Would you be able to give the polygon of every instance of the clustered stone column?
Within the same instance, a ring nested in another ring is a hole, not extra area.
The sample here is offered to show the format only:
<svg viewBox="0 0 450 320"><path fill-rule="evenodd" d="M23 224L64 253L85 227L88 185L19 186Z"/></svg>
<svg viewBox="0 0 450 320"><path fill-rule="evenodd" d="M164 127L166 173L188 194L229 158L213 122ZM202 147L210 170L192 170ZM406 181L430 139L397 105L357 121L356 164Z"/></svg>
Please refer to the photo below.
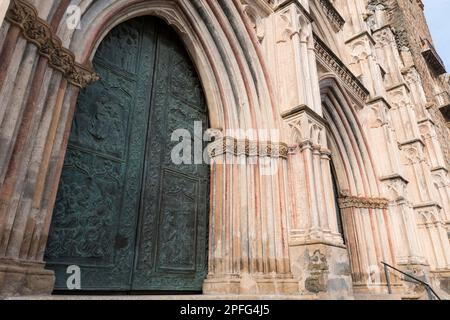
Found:
<svg viewBox="0 0 450 320"><path fill-rule="evenodd" d="M290 150L290 172L295 183L291 185L291 192L294 199L294 212L291 218L291 227L290 232L291 244L322 243L338 246L343 246L342 236L338 231L336 210L334 196L332 189L332 182L330 165L331 153L327 146L325 124L324 120L306 106L301 106L283 114L283 118L290 125L292 136L292 146Z"/></svg>
<svg viewBox="0 0 450 320"><path fill-rule="evenodd" d="M271 16L275 45L275 52L273 58L281 114L284 124L283 135L289 143L288 171L289 223L289 243L292 272L299 281L300 291L304 294L317 294L337 297L351 295L351 279L350 274L337 269L345 264L350 271L348 254L343 242L342 236L338 230L337 218L330 165L331 153L327 146L327 134L326 123L323 117L313 33L312 22L307 1L281 1L275 14ZM333 287L329 283L341 283Z"/></svg>
<svg viewBox="0 0 450 320"><path fill-rule="evenodd" d="M292 276L289 255L287 234L287 205L282 201L286 192L284 185L287 167L286 161L288 151L287 146L281 143L262 142L246 140L238 140L233 137L220 137L208 147L211 158L212 190L211 202L212 206L209 240L209 268L208 277L204 285L204 293L209 294L299 294L298 281Z"/></svg>

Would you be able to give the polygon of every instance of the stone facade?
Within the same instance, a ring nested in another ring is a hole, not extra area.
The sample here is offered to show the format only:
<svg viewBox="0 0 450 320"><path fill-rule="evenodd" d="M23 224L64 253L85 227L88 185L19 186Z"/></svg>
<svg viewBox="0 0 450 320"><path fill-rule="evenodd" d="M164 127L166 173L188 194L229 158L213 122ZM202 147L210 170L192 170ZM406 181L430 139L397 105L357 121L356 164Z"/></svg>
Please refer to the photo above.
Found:
<svg viewBox="0 0 450 320"><path fill-rule="evenodd" d="M139 0L55 1L12 0L4 22L1 15L5 1L0 8L0 190L0 296L51 294L55 275L45 268L44 254L78 92L98 79L91 62L99 43L113 27L133 17L151 15L163 19L179 33L199 73L208 105L211 126L217 132L264 130L279 135L247 138L243 151L228 147L227 141L243 138L225 136L216 140L209 148L212 159L208 274L203 291L205 295L288 295L303 298L343 299L404 297L417 299L427 297L422 287L405 283L395 271L387 278L382 261L430 282L441 297L450 298L450 200L448 108L450 104L450 86L432 42L419 0L175 0L171 1ZM70 4L80 5L80 28L69 28L65 11ZM272 175L262 174L264 156L259 146L263 143L276 170Z"/></svg>

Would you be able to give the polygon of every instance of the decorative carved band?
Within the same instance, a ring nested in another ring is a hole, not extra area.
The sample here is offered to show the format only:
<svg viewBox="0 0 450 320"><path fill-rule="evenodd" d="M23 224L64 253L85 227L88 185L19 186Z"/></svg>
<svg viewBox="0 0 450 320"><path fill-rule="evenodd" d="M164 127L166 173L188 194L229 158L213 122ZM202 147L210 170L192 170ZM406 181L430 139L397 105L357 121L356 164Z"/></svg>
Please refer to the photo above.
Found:
<svg viewBox="0 0 450 320"><path fill-rule="evenodd" d="M335 8L333 4L328 0L319 0L320 4L321 4L326 15L329 21L337 30L341 30L345 23L344 19Z"/></svg>
<svg viewBox="0 0 450 320"><path fill-rule="evenodd" d="M63 47L60 39L54 35L52 29L45 20L39 18L37 10L34 6L23 0L13 0L6 15L6 19L11 23L19 27L22 31L23 36L26 40L35 44L38 48L40 54L48 58L50 66L62 72L66 78L68 82L78 87L83 88L95 81L99 80L99 76L89 68L75 62L75 56L71 51Z"/></svg>
<svg viewBox="0 0 450 320"><path fill-rule="evenodd" d="M339 205L341 209L354 208L380 209L384 209L388 208L389 200L384 198L375 198L361 197L345 196L347 197L343 197L339 198Z"/></svg>
<svg viewBox="0 0 450 320"><path fill-rule="evenodd" d="M314 35L316 56L321 63L335 73L347 87L353 91L363 102L369 97L369 92L359 80L342 62L327 46L318 36Z"/></svg>
<svg viewBox="0 0 450 320"><path fill-rule="evenodd" d="M254 157L254 156L263 157L280 158L287 159L289 152L289 148L287 144L283 143L261 142L251 141L247 139L245 140L240 140L230 137L224 137L218 139L209 145L208 149L210 157L212 158L223 155L227 155Z"/></svg>

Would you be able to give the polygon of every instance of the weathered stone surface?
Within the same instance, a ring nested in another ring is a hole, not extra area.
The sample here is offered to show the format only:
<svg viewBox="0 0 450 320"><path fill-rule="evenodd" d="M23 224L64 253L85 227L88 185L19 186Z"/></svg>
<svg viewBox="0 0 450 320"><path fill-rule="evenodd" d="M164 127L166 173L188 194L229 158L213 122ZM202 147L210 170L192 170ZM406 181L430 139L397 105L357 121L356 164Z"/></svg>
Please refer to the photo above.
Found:
<svg viewBox="0 0 450 320"><path fill-rule="evenodd" d="M346 299L353 296L351 275L349 258L346 249L323 244L317 244L313 245L298 245L292 246L290 251L293 265L292 266L293 274L300 279L299 283L301 290L305 294L316 294L319 298L334 299Z"/></svg>
<svg viewBox="0 0 450 320"><path fill-rule="evenodd" d="M21 262L22 266L14 266L12 261L5 264L0 264L0 296L4 296L41 295L49 294L53 291L54 279L54 275L52 271L30 266L25 266Z"/></svg>

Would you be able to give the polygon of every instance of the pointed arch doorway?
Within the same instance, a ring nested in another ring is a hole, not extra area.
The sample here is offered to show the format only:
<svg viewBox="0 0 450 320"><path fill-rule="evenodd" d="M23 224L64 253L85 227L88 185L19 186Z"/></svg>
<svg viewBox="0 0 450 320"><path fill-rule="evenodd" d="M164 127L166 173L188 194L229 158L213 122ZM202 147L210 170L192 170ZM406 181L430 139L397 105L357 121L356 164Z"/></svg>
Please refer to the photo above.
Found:
<svg viewBox="0 0 450 320"><path fill-rule="evenodd" d="M209 168L208 164L190 165L176 165L171 160L171 151L178 141L171 141L171 136L175 129L187 129L194 138L194 122L201 122L205 130L208 126L207 108L201 84L196 71L181 41L173 30L159 19L151 17L139 17L121 24L113 29L100 44L92 64L102 79L80 93L74 118L45 255L47 267L54 270L56 275L55 290L67 290L68 266L78 266L81 272L81 291L201 291L207 272L207 245L209 201Z"/></svg>

